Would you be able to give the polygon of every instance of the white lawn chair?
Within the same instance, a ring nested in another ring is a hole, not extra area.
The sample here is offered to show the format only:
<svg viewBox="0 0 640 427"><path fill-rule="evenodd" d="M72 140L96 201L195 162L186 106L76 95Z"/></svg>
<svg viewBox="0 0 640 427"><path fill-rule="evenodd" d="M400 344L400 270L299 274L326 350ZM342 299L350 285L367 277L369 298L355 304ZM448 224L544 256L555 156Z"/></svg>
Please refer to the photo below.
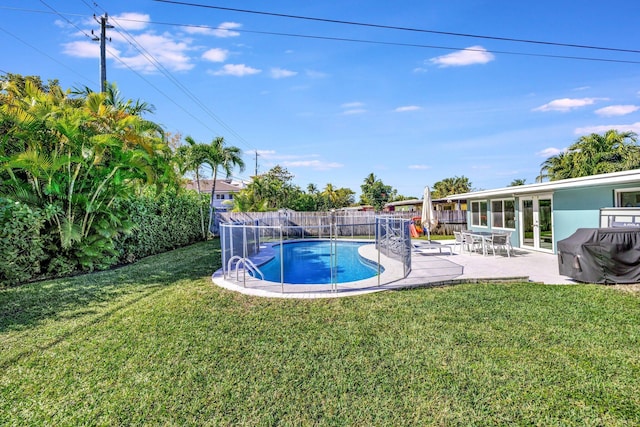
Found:
<svg viewBox="0 0 640 427"><path fill-rule="evenodd" d="M462 253L464 249L464 242L463 237L461 232L456 231L452 232L454 233L455 241L453 245L454 250L456 246L459 247L458 253Z"/></svg>
<svg viewBox="0 0 640 427"><path fill-rule="evenodd" d="M463 232L462 235L463 241L463 245L467 250L471 254L479 249L484 253L484 249L483 240L480 236L476 236L472 234Z"/></svg>
<svg viewBox="0 0 640 427"><path fill-rule="evenodd" d="M510 241L511 233L505 233L493 234L485 239L487 244L492 250L494 257L496 254L496 248L500 252L500 248L505 250L510 259L510 254L512 249Z"/></svg>

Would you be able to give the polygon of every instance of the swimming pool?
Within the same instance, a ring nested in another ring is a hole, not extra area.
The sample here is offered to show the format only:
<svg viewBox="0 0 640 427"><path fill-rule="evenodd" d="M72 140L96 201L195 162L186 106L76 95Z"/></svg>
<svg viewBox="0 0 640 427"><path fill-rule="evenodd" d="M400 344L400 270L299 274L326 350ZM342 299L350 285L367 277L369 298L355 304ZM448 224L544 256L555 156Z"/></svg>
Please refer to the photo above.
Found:
<svg viewBox="0 0 640 427"><path fill-rule="evenodd" d="M284 283L295 284L327 284L332 283L331 250L331 242L327 240L313 241L284 242L282 249L284 260ZM378 272L378 264L365 259L358 254L358 247L369 243L345 241L334 242L337 255L336 260L337 266L333 269L336 283L342 283L363 280L376 276ZM280 244L272 246L275 253L274 258L259 267L264 275L265 280L275 282L281 282L280 253ZM379 271L385 270L381 266Z"/></svg>

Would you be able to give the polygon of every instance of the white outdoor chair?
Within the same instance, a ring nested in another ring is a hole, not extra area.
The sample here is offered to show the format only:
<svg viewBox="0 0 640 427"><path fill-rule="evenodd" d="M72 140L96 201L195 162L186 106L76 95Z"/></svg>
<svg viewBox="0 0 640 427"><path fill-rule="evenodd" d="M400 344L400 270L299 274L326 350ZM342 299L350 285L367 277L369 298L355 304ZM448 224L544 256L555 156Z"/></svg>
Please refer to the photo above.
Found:
<svg viewBox="0 0 640 427"><path fill-rule="evenodd" d="M490 237L486 238L487 245L491 248L494 256L496 255L496 248L499 252L501 248L505 250L510 259L510 254L512 249L510 241L511 233L507 233L493 234Z"/></svg>
<svg viewBox="0 0 640 427"><path fill-rule="evenodd" d="M455 239L453 246L455 250L456 245L458 248L459 246L458 253L462 253L464 250L464 241L463 239L462 232L455 231L453 232Z"/></svg>
<svg viewBox="0 0 640 427"><path fill-rule="evenodd" d="M463 239L463 245L469 252L471 254L479 249L484 251L483 242L482 238L478 236L475 236L469 233L464 233L463 231L462 235Z"/></svg>

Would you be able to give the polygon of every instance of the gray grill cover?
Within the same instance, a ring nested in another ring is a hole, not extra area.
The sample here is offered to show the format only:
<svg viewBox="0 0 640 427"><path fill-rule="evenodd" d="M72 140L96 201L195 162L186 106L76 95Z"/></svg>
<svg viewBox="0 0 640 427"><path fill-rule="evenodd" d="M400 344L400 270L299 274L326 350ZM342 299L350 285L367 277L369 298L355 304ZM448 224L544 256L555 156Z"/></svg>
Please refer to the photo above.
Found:
<svg viewBox="0 0 640 427"><path fill-rule="evenodd" d="M582 282L595 283L640 283L640 231L636 228L583 228L577 230L573 235L557 243L559 270L560 274Z"/></svg>

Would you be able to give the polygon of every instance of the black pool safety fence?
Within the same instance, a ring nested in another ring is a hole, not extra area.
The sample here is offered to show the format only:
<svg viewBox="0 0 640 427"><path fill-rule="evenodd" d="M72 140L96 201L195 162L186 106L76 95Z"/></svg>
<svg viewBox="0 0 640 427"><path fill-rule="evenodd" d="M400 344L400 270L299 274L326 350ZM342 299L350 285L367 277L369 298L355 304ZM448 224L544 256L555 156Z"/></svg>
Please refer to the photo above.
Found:
<svg viewBox="0 0 640 427"><path fill-rule="evenodd" d="M411 270L411 237L409 227L412 220L390 216L372 215L368 221L353 222L353 217L343 216L333 212L297 223L285 211L266 218L220 223L220 232L222 267L221 275L223 279L236 285L273 292L290 293L329 292L350 291L382 286L405 278ZM284 245L310 241L324 242L320 251L302 249L294 254ZM343 242L359 242L356 259L342 255ZM308 277L292 276L291 270L308 270ZM365 270L364 276L354 278L353 270ZM269 271L266 278L263 269Z"/></svg>

